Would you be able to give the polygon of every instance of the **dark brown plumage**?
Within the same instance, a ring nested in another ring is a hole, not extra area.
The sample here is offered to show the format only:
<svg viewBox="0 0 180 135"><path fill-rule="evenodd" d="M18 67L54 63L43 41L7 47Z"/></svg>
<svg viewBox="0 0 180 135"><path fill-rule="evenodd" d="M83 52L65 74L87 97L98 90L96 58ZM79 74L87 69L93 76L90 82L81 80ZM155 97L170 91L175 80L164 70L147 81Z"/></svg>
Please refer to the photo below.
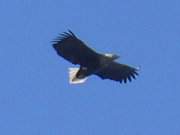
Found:
<svg viewBox="0 0 180 135"><path fill-rule="evenodd" d="M124 82L125 83L128 81L132 81L132 79L135 79L138 74L138 70L137 69L127 65L121 64L114 60L118 58L117 55L111 54L109 55L97 53L97 52L90 48L82 41L75 36L75 34L70 31L64 33L53 42L53 46L59 56L60 56L67 60L73 64L77 64L80 65L80 69L76 75L77 78L83 78L94 74L98 76L103 79L109 79L120 82L120 83Z"/></svg>

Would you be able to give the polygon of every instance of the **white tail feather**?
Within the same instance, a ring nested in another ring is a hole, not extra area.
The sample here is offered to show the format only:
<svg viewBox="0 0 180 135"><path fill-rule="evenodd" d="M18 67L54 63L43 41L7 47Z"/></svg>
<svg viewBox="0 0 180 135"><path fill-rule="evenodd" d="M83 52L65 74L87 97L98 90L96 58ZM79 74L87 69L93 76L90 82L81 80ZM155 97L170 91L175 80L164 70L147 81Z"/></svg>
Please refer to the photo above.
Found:
<svg viewBox="0 0 180 135"><path fill-rule="evenodd" d="M78 72L79 68L69 68L69 83L72 84L77 84L84 83L87 79L87 77L86 77L82 79L80 79L76 78L76 73Z"/></svg>

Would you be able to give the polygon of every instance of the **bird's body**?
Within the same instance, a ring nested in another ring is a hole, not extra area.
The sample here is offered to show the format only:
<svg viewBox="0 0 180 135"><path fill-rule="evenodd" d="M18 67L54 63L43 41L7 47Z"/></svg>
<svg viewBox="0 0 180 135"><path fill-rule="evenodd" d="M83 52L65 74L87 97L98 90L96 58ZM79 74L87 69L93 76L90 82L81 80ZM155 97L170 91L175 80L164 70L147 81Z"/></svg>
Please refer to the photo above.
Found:
<svg viewBox="0 0 180 135"><path fill-rule="evenodd" d="M131 77L135 79L135 75L138 75L137 70L138 69L128 66L129 65L120 64L115 61L118 57L117 55L111 54L101 54L88 47L85 43L80 40L70 31L69 32L69 33L66 32L60 35L62 36L60 37L55 41L54 42L53 46L57 53L57 54L61 56L72 63L73 64L79 64L80 66L79 70L76 73L72 81L78 79L83 79L93 74L98 76L103 79L109 79L121 82L124 80L126 84L127 80L132 81Z"/></svg>

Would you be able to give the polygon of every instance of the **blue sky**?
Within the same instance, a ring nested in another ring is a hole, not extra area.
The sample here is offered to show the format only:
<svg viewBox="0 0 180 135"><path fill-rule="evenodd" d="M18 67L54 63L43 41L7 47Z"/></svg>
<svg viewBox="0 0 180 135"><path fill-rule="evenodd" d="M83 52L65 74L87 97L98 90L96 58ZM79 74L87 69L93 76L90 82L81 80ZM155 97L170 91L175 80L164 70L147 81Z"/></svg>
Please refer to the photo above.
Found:
<svg viewBox="0 0 180 135"><path fill-rule="evenodd" d="M179 61L180 55L180 13L180 0L110 0L88 0L90 1L80 0L0 0L0 17L1 15L0 28L1 46L0 53L0 78L1 82L0 89L0 135L7 135L102 135L180 135L180 94L179 73L180 65ZM107 80L102 81L101 79L95 76L91 76L85 84L79 85L68 85L68 67L74 66L57 56L51 45L51 41L60 33L65 31L70 28L74 33L91 47L101 52L111 52L121 55L119 62L141 67L140 75L133 83L123 84Z"/></svg>

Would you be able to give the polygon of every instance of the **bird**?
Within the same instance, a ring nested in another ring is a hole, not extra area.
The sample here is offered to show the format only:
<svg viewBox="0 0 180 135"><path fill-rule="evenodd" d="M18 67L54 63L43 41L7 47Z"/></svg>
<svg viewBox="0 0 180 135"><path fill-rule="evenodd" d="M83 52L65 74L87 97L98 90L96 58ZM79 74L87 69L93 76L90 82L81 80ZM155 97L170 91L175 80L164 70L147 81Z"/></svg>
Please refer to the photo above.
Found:
<svg viewBox="0 0 180 135"><path fill-rule="evenodd" d="M128 65L117 62L117 60L119 57L119 55L108 53L103 54L98 52L91 48L83 41L77 37L71 30L67 30L69 31L61 33L55 40L54 39L52 45L58 55L62 57L66 60L70 62L75 65L79 65L79 67L71 68L69 68L69 82L73 84L77 84L85 82L89 76L94 75L98 76L99 77L104 80L105 79L116 81L121 83L125 83L130 82L137 77L139 73L138 72L139 69Z"/></svg>

